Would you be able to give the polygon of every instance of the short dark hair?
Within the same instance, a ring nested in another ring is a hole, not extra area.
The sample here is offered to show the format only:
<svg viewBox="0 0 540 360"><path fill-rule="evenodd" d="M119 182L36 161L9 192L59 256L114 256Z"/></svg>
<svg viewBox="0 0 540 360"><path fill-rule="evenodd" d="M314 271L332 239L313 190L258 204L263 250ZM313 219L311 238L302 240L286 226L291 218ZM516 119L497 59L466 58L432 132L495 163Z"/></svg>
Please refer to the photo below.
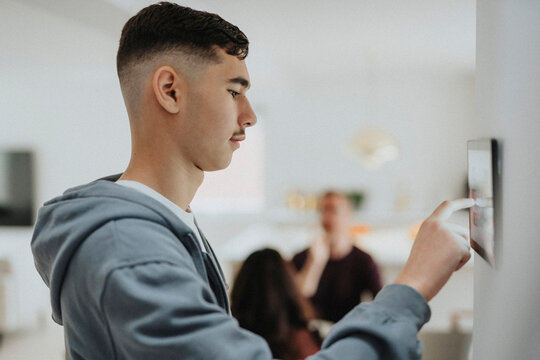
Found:
<svg viewBox="0 0 540 360"><path fill-rule="evenodd" d="M191 53L202 57L208 60L219 61L214 49L215 45L225 50L227 54L235 56L242 60L248 55L248 49L249 41L243 32L237 27L226 21L216 14L196 10L168 2L162 2L148 6L143 9L127 21L123 28L117 55L117 68L119 75L123 68L132 62L144 60L157 53L175 50L187 50Z"/></svg>

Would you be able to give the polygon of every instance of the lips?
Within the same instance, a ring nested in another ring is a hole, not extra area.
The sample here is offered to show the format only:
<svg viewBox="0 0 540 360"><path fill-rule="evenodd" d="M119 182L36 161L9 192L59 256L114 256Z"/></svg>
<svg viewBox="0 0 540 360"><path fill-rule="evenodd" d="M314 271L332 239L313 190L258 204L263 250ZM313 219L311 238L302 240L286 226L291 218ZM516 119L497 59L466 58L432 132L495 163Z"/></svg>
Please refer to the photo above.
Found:
<svg viewBox="0 0 540 360"><path fill-rule="evenodd" d="M229 140L236 142L244 141L246 137L244 136L246 135L237 135L239 136L234 136Z"/></svg>
<svg viewBox="0 0 540 360"><path fill-rule="evenodd" d="M240 146L240 142L244 140L245 140L245 135L238 135L231 137L230 140L233 144L236 147L234 148L239 148Z"/></svg>

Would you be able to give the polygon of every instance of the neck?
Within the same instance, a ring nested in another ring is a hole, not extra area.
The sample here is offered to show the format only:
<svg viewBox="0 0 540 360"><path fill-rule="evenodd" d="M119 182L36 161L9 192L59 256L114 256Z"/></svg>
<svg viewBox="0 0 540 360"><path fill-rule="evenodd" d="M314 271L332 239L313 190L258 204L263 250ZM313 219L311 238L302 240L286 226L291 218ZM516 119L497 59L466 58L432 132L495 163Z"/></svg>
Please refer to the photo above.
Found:
<svg viewBox="0 0 540 360"><path fill-rule="evenodd" d="M352 243L350 239L346 233L328 233L327 238L330 248L330 258L334 260L340 259L348 255L351 251L353 247Z"/></svg>
<svg viewBox="0 0 540 360"><path fill-rule="evenodd" d="M159 153L159 148L145 147L143 151L133 150L130 162L127 168L119 180L130 180L139 182L149 187L158 192L177 205L182 209L187 210L189 206L204 178L204 172L192 164L186 163L183 159L175 158L172 152L165 152L165 156Z"/></svg>

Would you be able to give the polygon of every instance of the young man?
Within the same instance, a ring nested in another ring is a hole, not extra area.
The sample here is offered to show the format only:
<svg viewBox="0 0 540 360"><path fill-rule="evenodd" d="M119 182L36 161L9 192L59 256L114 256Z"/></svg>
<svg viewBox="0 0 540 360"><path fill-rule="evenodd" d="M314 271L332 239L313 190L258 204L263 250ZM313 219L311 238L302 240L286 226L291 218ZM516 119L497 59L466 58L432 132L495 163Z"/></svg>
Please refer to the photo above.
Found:
<svg viewBox="0 0 540 360"><path fill-rule="evenodd" d="M40 210L32 241L32 248L37 269L50 289L54 321L64 326L67 358L75 359L271 359L271 353L266 343L256 335L241 329L230 315L224 279L211 247L195 224L189 205L206 172L225 168L245 137L245 130L257 122L246 96L250 81L244 59L248 51L248 40L242 32L216 15L197 11L169 3L161 3L145 8L127 22L122 32L117 58L119 79L131 125L132 151L130 165L120 177L111 177L67 190L64 194L46 203ZM370 305L357 307L337 325L327 338L319 357L327 359L405 359L419 357L418 330L429 318L428 300L436 294L456 268L470 257L464 232L451 229L444 221L455 210L472 205L468 200L444 203L423 225L408 263L394 285L384 288Z"/></svg>
<svg viewBox="0 0 540 360"><path fill-rule="evenodd" d="M381 282L378 267L370 255L354 246L350 232L353 210L350 202L345 194L337 192L327 192L321 197L320 204L321 225L324 232L323 237L314 241L310 248L295 255L292 260L293 264L297 271L296 279L301 291L305 297L310 299L317 311L320 318L333 322L337 322L360 302L361 298L365 292L372 298L381 290Z"/></svg>

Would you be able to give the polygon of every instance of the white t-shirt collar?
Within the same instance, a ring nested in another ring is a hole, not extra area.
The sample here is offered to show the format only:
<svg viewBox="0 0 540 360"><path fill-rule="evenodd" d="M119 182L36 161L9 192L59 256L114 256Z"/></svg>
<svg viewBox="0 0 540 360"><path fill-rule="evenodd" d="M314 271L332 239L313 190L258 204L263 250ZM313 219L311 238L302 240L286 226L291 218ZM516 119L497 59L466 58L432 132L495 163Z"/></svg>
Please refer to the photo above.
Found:
<svg viewBox="0 0 540 360"><path fill-rule="evenodd" d="M185 211L174 203L158 192L151 188L139 182L130 180L119 180L115 183L133 189L142 193L156 200L165 206L170 210L184 223L193 231L199 243L200 248L202 252L207 252L199 232L199 230L195 224L195 221L193 213Z"/></svg>

